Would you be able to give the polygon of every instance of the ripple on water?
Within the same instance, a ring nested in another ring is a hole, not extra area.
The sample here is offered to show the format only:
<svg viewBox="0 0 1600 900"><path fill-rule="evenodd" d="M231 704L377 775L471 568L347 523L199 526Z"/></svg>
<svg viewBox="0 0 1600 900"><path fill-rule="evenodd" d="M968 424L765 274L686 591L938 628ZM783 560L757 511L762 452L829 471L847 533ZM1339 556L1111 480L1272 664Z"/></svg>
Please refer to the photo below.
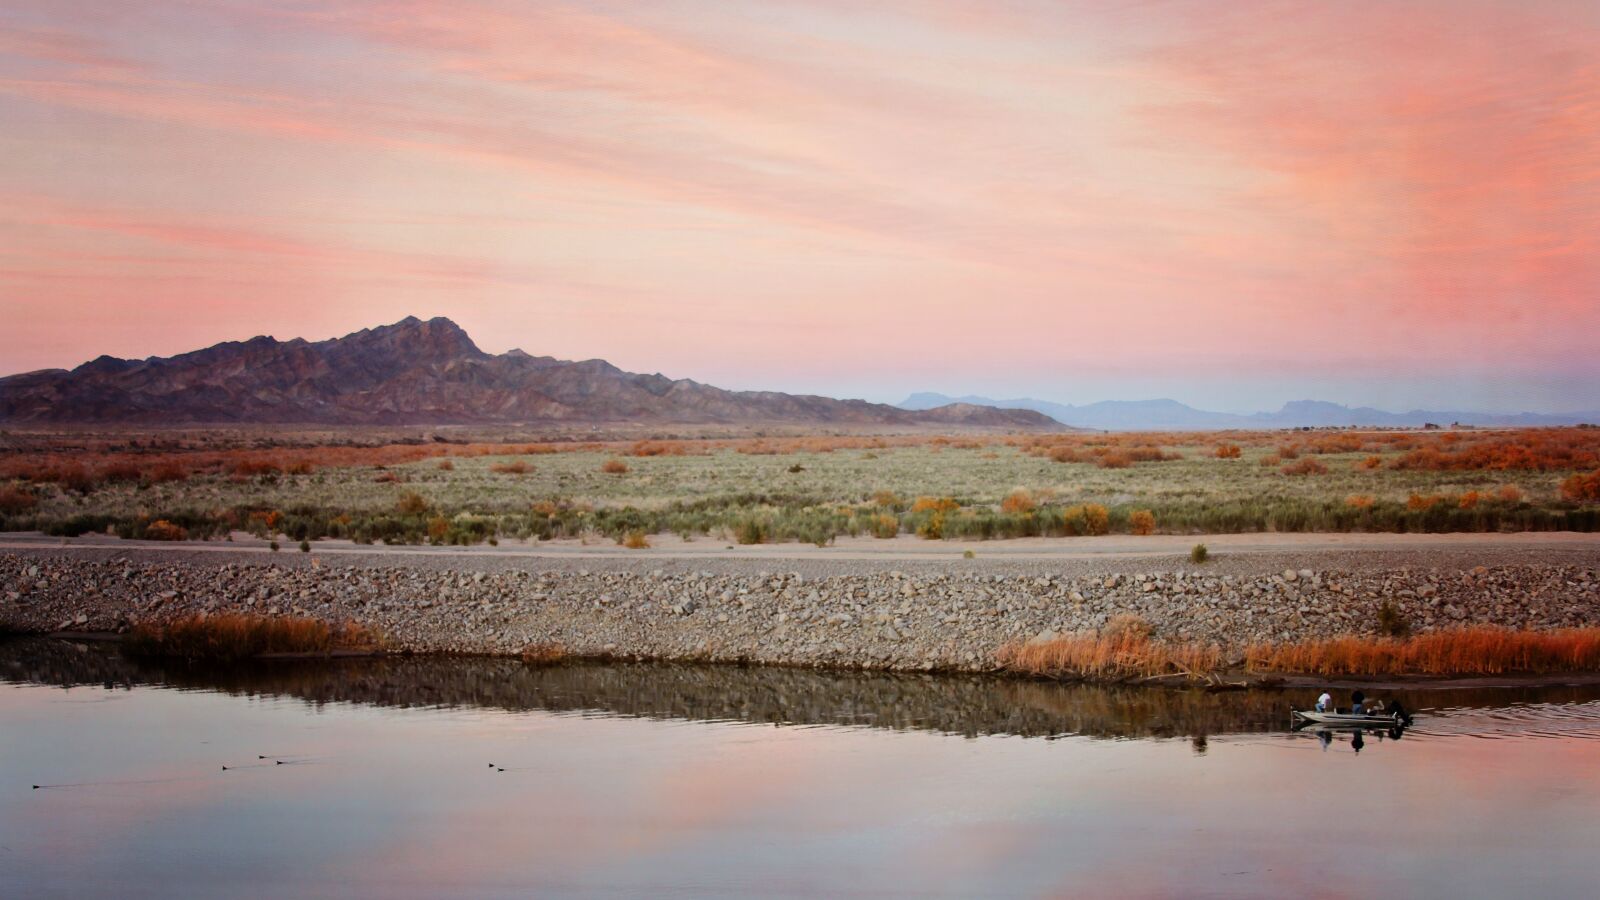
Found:
<svg viewBox="0 0 1600 900"><path fill-rule="evenodd" d="M1418 710L1418 726L1411 731L1420 736L1465 737L1493 740L1520 739L1524 740L1561 739L1600 740L1600 701L1557 703L1518 703L1494 708L1472 707L1447 707Z"/></svg>

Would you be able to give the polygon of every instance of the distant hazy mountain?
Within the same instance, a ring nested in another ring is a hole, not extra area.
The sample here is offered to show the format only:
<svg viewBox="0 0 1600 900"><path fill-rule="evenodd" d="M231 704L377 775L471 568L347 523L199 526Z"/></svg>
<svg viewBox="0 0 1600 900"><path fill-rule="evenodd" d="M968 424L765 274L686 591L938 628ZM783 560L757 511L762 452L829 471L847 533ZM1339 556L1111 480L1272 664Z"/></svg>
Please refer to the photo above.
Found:
<svg viewBox="0 0 1600 900"><path fill-rule="evenodd" d="M687 380L625 372L602 360L570 362L513 351L495 356L482 352L459 326L447 319L407 320L320 342L255 337L172 357L129 360L103 356L72 370L51 369L0 378L0 422L189 424L230 423L407 424L561 422L650 422L680 424L783 424L972 427L999 429L1061 430L1062 426L1040 412L957 403L912 412L884 404L773 392L730 391Z"/></svg>
<svg viewBox="0 0 1600 900"><path fill-rule="evenodd" d="M1247 415L1202 410L1168 399L1137 401L1104 401L1077 406L1027 398L996 400L974 396L955 398L936 393L915 393L898 405L903 409L922 410L954 402L1035 410L1074 427L1113 430L1164 430L1361 426L1417 427L1427 423L1490 426L1545 426L1600 422L1600 411L1570 414L1504 413L1420 410L1397 413L1366 407L1349 407L1325 401L1307 400L1289 402L1276 412L1259 412Z"/></svg>

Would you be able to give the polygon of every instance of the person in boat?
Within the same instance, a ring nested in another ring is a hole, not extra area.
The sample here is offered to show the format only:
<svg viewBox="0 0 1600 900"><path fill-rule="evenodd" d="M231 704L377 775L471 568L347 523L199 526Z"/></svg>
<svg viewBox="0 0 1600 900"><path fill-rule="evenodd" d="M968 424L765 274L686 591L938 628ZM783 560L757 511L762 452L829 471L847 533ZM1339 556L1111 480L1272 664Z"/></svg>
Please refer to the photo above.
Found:
<svg viewBox="0 0 1600 900"><path fill-rule="evenodd" d="M1356 690L1352 695L1352 706L1350 710L1350 715L1364 715L1366 711L1365 704L1365 696L1362 691Z"/></svg>
<svg viewBox="0 0 1600 900"><path fill-rule="evenodd" d="M1324 691L1316 701L1315 711L1321 713L1330 713L1334 711L1333 700L1330 693Z"/></svg>

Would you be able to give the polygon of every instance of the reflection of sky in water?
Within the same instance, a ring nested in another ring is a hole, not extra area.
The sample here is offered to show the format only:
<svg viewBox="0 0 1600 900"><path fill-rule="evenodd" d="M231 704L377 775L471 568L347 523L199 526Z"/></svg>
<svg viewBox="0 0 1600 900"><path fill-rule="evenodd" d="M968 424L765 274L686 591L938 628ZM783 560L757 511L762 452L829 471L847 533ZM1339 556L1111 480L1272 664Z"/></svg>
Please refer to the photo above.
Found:
<svg viewBox="0 0 1600 900"><path fill-rule="evenodd" d="M1358 757L1343 740L1323 752L1315 739L1277 734L1212 737L1203 756L1186 741L1045 740L819 727L779 727L482 711L400 710L141 688L125 691L0 685L0 880L7 896L391 896L577 894L644 897L760 894L886 896L1150 894L1359 894L1530 895L1584 895L1600 872L1600 786L1592 777L1596 743L1576 738L1490 741L1422 733L1397 742L1371 739ZM223 771L221 765L254 766L259 752L308 761ZM33 791L30 784L102 783Z"/></svg>

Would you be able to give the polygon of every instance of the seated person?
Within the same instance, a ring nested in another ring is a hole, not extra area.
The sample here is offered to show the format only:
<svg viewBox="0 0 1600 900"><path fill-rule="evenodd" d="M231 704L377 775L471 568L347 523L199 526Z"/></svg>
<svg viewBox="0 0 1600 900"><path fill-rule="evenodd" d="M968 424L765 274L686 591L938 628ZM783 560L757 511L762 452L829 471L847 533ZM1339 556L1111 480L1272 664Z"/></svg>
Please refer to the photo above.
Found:
<svg viewBox="0 0 1600 900"><path fill-rule="evenodd" d="M1329 713L1334 711L1333 702L1331 694L1325 692L1316 700L1315 711L1321 713Z"/></svg>

